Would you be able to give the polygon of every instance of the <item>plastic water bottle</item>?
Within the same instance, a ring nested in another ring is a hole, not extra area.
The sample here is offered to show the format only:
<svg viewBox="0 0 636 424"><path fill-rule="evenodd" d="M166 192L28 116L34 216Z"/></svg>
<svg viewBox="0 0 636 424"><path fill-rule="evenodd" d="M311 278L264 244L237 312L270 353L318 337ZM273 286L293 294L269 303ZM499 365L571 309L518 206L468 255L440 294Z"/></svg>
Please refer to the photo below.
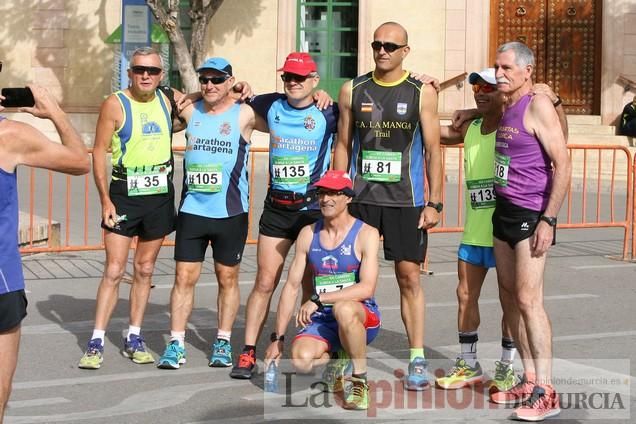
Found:
<svg viewBox="0 0 636 424"><path fill-rule="evenodd" d="M264 378L264 388L265 392L276 393L278 392L278 368L274 360L269 365L266 371Z"/></svg>

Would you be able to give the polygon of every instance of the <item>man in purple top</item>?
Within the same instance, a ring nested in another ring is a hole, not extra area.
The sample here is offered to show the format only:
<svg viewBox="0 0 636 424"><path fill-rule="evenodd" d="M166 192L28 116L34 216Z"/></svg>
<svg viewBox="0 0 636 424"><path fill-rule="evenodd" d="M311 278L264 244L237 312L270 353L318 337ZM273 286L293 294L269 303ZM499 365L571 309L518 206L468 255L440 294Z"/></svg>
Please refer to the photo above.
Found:
<svg viewBox="0 0 636 424"><path fill-rule="evenodd" d="M498 90L506 94L507 100L496 138L495 167L495 187L497 198L493 219L494 250L498 276L500 280L502 304L520 354L524 368L524 377L518 385L507 391L492 393L491 401L502 404L524 404L515 410L513 418L530 421L537 421L560 414L558 397L551 383L551 324L543 305L543 276L548 248L555 242L557 215L567 191L571 168L565 141L556 111L550 98L543 94L531 95L532 75L535 63L533 53L524 43L510 42L498 47L495 65Z"/></svg>
<svg viewBox="0 0 636 424"><path fill-rule="evenodd" d="M54 99L42 86L30 85L35 102L34 106L20 108L20 112L26 112L36 117L51 120L62 143L53 142L37 128L25 123L0 117L0 424L3 420L4 411L10 395L12 382L17 363L22 321L27 313L27 302L20 254L18 248L18 223L17 166L22 165L53 170L76 175L84 174L90 171L90 159L86 148L67 116ZM0 95L0 112L4 109L1 103L5 98Z"/></svg>

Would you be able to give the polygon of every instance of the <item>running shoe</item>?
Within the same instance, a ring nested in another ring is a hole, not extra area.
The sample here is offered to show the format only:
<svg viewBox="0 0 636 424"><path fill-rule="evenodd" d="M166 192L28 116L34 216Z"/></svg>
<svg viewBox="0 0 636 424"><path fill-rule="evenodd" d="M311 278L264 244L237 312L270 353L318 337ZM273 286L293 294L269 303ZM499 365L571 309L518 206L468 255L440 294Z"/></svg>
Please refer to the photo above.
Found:
<svg viewBox="0 0 636 424"><path fill-rule="evenodd" d="M428 389L430 385L427 369L427 361L422 357L416 357L410 363L408 367L408 374L405 378L403 383L406 390L417 391L422 391Z"/></svg>
<svg viewBox="0 0 636 424"><path fill-rule="evenodd" d="M255 351L251 349L247 351L243 351L239 356L237 365L232 368L230 375L231 378L240 379L251 379L252 375L256 370L256 364Z"/></svg>
<svg viewBox="0 0 636 424"><path fill-rule="evenodd" d="M514 369L511 363L504 361L495 361L495 374L494 378L490 382L490 389L497 391L505 391L509 390L513 387L518 383L518 379L514 373Z"/></svg>
<svg viewBox="0 0 636 424"><path fill-rule="evenodd" d="M341 349L333 355L331 360L329 361L324 370L322 376L322 381L324 384L324 392L336 393L344 391L344 376L352 371L352 365L351 360L346 351Z"/></svg>
<svg viewBox="0 0 636 424"><path fill-rule="evenodd" d="M554 417L560 414L561 410L560 409L558 394L553 390L548 394L543 387L538 386L534 386L532 393L527 401L523 405L516 409L512 416L512 418L523 421L532 421L530 422L542 421L547 418Z"/></svg>
<svg viewBox="0 0 636 424"><path fill-rule="evenodd" d="M364 410L368 409L368 402L369 404L368 396L369 388L366 380L353 377L351 379L351 385L345 398L343 407L346 409L357 410Z"/></svg>
<svg viewBox="0 0 636 424"><path fill-rule="evenodd" d="M230 343L226 340L222 339L218 339L217 342L212 345L212 352L209 361L208 365L211 367L228 367L232 366L232 348Z"/></svg>
<svg viewBox="0 0 636 424"><path fill-rule="evenodd" d="M481 382L483 379L483 373L479 362L476 362L474 367L470 367L463 358L457 358L454 366L449 371L446 376L438 378L436 382L439 387L443 389L458 389Z"/></svg>
<svg viewBox="0 0 636 424"><path fill-rule="evenodd" d="M517 385L506 391L496 391L490 394L490 400L495 403L506 405L517 405L527 400L530 396L535 386L534 382L528 382L524 376Z"/></svg>
<svg viewBox="0 0 636 424"><path fill-rule="evenodd" d="M171 340L167 345L163 353L158 362L157 367L163 369L179 369L181 365L186 364L186 359L185 348L181 347L177 340Z"/></svg>
<svg viewBox="0 0 636 424"><path fill-rule="evenodd" d="M135 363L140 364L145 364L154 363L154 358L146 349L144 339L140 335L132 334L129 336L130 340L124 339L124 347L122 351L122 355L130 359Z"/></svg>
<svg viewBox="0 0 636 424"><path fill-rule="evenodd" d="M99 369L103 361L103 344L101 338L96 338L89 341L87 349L83 356L79 362L78 367L84 369Z"/></svg>

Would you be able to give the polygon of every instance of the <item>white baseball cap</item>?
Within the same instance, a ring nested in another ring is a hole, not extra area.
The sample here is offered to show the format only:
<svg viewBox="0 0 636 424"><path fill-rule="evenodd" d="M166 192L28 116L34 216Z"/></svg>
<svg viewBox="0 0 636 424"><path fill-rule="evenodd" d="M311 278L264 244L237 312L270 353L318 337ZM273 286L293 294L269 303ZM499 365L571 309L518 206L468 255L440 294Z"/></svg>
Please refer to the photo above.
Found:
<svg viewBox="0 0 636 424"><path fill-rule="evenodd" d="M480 78L487 83L493 85L497 84L495 73L495 68L486 68L478 72L473 72L469 75L468 79L470 84L475 84Z"/></svg>

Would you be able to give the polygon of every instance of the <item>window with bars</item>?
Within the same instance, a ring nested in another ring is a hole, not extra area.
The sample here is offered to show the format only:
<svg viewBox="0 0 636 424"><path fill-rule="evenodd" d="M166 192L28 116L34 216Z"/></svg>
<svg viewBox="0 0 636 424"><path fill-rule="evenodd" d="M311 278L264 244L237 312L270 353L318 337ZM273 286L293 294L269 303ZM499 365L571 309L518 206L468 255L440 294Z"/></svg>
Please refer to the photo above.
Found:
<svg viewBox="0 0 636 424"><path fill-rule="evenodd" d="M341 84L357 75L358 17L358 1L313 0L311 1L299 0L297 17L297 50L310 53L318 65L318 70L321 77L320 87L325 90L336 100Z"/></svg>

